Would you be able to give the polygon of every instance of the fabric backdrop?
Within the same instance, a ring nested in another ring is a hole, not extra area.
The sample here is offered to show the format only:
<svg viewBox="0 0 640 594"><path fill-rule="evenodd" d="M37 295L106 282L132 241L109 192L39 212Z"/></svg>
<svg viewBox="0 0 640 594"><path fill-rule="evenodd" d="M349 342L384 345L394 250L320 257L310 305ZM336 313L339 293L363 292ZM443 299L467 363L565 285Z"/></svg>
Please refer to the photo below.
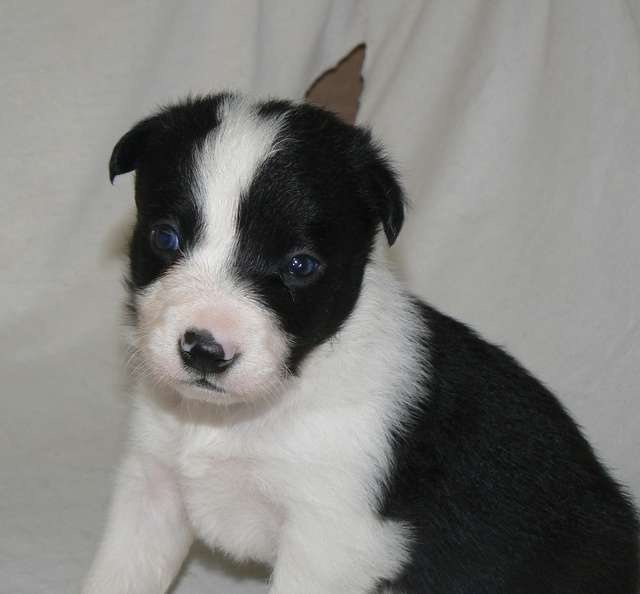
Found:
<svg viewBox="0 0 640 594"><path fill-rule="evenodd" d="M113 144L133 122L161 104L187 94L229 88L299 99L317 76L360 43L367 43L360 122L371 125L402 173L413 205L394 255L400 273L420 296L477 328L486 337L507 347L560 396L617 477L640 496L638 371L640 367L640 234L640 3L632 0L388 1L196 1L67 0L59 2L4 0L0 8L0 270L0 591L13 594L76 593L97 544L109 498L114 467L124 447L128 385L120 339L123 251L132 215L132 177L108 185L106 164ZM196 548L175 593L255 593L267 591L258 568L237 568Z"/></svg>

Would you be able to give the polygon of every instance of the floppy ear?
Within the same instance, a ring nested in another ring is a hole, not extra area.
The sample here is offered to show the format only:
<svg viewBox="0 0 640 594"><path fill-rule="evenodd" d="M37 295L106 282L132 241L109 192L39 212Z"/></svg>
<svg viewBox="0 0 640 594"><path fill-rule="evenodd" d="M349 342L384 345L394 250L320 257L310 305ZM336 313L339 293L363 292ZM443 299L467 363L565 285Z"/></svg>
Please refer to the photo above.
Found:
<svg viewBox="0 0 640 594"><path fill-rule="evenodd" d="M148 118L139 122L118 141L113 150L109 163L109 175L111 184L117 175L127 173L136 169L138 165L139 159L157 122L156 118Z"/></svg>
<svg viewBox="0 0 640 594"><path fill-rule="evenodd" d="M403 224L406 198L403 190L398 181L396 173L384 157L377 155L371 170L376 211L384 229L389 245L393 245L399 234Z"/></svg>
<svg viewBox="0 0 640 594"><path fill-rule="evenodd" d="M372 139L369 131L360 129L360 143L364 142L365 154L361 162L364 166L362 171L366 190L366 199L380 222L386 235L389 245L393 245L399 234L403 224L406 199L404 192L398 180L398 176L382 151Z"/></svg>

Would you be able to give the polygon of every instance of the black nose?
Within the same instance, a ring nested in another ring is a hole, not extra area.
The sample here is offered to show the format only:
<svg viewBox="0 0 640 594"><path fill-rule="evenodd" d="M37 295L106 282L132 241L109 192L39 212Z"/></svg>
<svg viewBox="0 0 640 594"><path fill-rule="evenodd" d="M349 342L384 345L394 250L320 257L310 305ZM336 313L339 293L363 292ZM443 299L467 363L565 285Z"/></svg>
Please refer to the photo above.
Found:
<svg viewBox="0 0 640 594"><path fill-rule="evenodd" d="M225 353L223 348L207 330L193 329L188 329L179 342L179 349L181 357L185 365L198 371L205 373L217 373L229 367L234 360L234 356L225 360Z"/></svg>

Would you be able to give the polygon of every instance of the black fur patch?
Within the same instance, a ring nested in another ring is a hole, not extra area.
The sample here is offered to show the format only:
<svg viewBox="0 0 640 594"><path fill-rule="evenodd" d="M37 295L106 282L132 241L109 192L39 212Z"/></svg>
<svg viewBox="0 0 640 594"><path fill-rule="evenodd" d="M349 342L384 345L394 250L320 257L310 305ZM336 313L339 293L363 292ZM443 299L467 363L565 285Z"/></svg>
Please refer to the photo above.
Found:
<svg viewBox="0 0 640 594"><path fill-rule="evenodd" d="M219 105L228 95L189 99L183 103L165 108L155 115L140 122L122 137L113 150L109 170L111 179L120 174L136 170L135 196L137 209L137 219L130 245L130 264L129 285L133 291L144 288L159 277L174 262L183 257L179 253L174 260L168 260L159 255L151 248L150 237L152 226L160 222L169 222L179 230L182 238L182 252L186 252L196 244L200 235L202 219L193 195L195 169L193 159L196 149L201 146L208 133L219 125L217 113Z"/></svg>
<svg viewBox="0 0 640 594"><path fill-rule="evenodd" d="M238 221L239 246L236 264L238 274L248 279L270 309L276 312L284 329L294 340L289 366L292 371L309 350L334 335L349 316L358 298L364 269L371 251L376 230L383 218L377 205L388 201L388 209L402 210L401 191L393 175L371 144L367 134L343 123L327 112L308 106L293 106L285 102L273 102L263 106L261 113L266 119L287 113L278 144L278 151L263 164L241 203ZM289 258L300 253L311 254L321 262L320 273L308 283L293 283L276 271L284 269ZM376 185L370 174L371 170L379 170L380 184Z"/></svg>
<svg viewBox="0 0 640 594"><path fill-rule="evenodd" d="M444 594L636 594L638 585L638 556L637 523L632 506L598 460L582 434L555 397L504 351L486 342L462 324L423 305L424 316L431 333L426 345L430 354L430 369L423 384L422 409L407 433L395 436L393 469L381 509L382 516L406 522L413 528L414 545L410 564L394 585L398 592Z"/></svg>

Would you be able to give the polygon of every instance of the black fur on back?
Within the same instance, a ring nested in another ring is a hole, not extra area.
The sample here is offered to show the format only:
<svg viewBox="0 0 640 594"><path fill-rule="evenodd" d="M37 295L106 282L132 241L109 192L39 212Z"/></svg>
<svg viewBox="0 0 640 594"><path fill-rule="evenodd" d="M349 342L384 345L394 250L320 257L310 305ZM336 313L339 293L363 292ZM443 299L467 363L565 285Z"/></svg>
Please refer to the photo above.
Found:
<svg viewBox="0 0 640 594"><path fill-rule="evenodd" d="M421 307L430 332L426 345L431 358L426 371L420 410L408 431L395 436L394 453L395 462L380 511L383 516L406 522L413 528L414 540L411 562L393 586L393 591L417 594L636 594L638 587L638 524L630 501L604 468L579 430L557 399L503 350L482 340L471 329L425 305Z"/></svg>

